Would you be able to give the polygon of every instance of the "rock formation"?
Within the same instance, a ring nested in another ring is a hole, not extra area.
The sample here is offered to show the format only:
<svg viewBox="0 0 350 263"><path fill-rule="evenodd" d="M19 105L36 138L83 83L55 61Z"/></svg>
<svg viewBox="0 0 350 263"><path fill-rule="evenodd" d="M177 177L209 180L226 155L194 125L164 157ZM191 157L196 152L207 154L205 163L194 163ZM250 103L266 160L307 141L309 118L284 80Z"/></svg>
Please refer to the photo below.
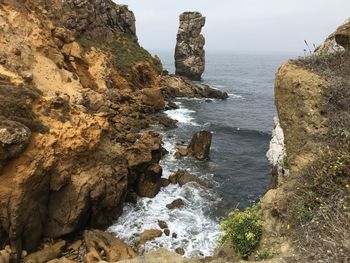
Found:
<svg viewBox="0 0 350 263"><path fill-rule="evenodd" d="M185 97L207 98L222 99L228 99L228 94L219 90L212 88L207 85L202 86L194 84L194 83L185 77L178 76L172 75L166 75L161 77L160 83L161 89L163 93L166 98Z"/></svg>
<svg viewBox="0 0 350 263"><path fill-rule="evenodd" d="M186 12L180 15L180 24L177 36L177 42L175 52L175 60L176 74L178 75L187 77L193 80L200 80L205 68L205 50L204 52L205 39L201 33L201 29L205 24L205 18L198 12Z"/></svg>
<svg viewBox="0 0 350 263"><path fill-rule="evenodd" d="M11 255L13 262L20 261L22 249L30 253L38 249L44 238L55 239L74 234L87 227L106 228L119 217L128 191L136 191L142 195L154 195L159 191L161 168L158 164L162 154L161 137L154 133L139 134L141 130L149 126L153 120L152 116L164 107L164 99L159 87L159 76L155 59L138 45L135 33L134 15L125 6L117 5L110 0L90 1L73 0L65 1L4 0L1 4L0 13L1 35L0 46L0 248L11 244ZM133 151L142 153L141 158L126 154ZM130 57L120 57L119 49L131 51L122 53ZM152 190L143 190L143 184Z"/></svg>
<svg viewBox="0 0 350 263"><path fill-rule="evenodd" d="M347 50L350 50L350 20L347 20L346 22L337 29L334 36L337 43Z"/></svg>
<svg viewBox="0 0 350 263"><path fill-rule="evenodd" d="M315 55L325 55L330 54L341 51L344 51L344 46L341 44L343 39L344 42L345 41L344 45L346 45L346 41L347 37L344 37L344 35L348 34L348 44L349 42L349 27L350 19L348 19L334 32L329 36L327 38L320 46L316 48L315 53ZM347 32L346 28L348 28Z"/></svg>
<svg viewBox="0 0 350 263"><path fill-rule="evenodd" d="M203 160L209 157L210 148L212 139L212 135L210 132L206 131L201 131L194 134L190 143L187 149L188 149L188 155L194 157L199 160Z"/></svg>

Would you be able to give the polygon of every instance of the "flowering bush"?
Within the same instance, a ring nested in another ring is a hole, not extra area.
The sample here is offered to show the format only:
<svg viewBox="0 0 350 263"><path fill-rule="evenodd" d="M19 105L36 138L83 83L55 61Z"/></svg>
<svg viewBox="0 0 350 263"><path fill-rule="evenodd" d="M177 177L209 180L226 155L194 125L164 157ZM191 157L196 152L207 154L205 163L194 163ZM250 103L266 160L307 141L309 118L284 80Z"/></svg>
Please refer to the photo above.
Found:
<svg viewBox="0 0 350 263"><path fill-rule="evenodd" d="M238 209L234 210L233 212L229 213L227 220L222 221L220 225L225 234L224 235L221 240L221 243L228 241L232 244L235 254L244 259L249 257L258 245L261 239L263 228L263 223L261 219L261 212L260 205L258 204L241 211Z"/></svg>

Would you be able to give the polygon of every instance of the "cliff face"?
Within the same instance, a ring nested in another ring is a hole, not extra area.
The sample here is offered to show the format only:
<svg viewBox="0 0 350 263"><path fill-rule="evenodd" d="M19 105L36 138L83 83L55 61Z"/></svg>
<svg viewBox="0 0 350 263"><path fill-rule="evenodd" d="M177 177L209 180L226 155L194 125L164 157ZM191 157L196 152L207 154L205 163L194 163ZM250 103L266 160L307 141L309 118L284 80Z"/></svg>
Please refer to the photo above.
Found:
<svg viewBox="0 0 350 263"><path fill-rule="evenodd" d="M200 80L201 76L204 71L205 67L205 53L204 49L205 41L204 37L201 33L201 29L205 24L205 18L200 13L196 12L186 12L180 15L180 24L177 36L177 42L175 52L175 60L176 74L178 75L187 77L194 80Z"/></svg>
<svg viewBox="0 0 350 263"><path fill-rule="evenodd" d="M349 237L349 227L347 223L350 218L348 208L350 203L349 196L350 169L349 154L349 116L350 111L349 72L349 39L350 31L347 22L332 35L332 42L329 37L313 56L287 62L281 66L276 75L275 88L275 102L281 127L283 132L285 149L279 148L287 154L282 164L282 173L279 174L275 189L269 190L262 200L262 205L265 221L265 232L262 244L271 247L284 257L290 257L297 262L345 262L349 260L350 247L347 241ZM276 135L270 145L274 146L278 140ZM334 49L334 43L343 48Z"/></svg>
<svg viewBox="0 0 350 263"><path fill-rule="evenodd" d="M161 138L155 133L147 133L140 137L138 132L152 123L152 114L164 107L164 99L158 87L159 77L155 70L160 64L138 45L135 30L134 15L124 6L117 5L110 1L26 1L4 0L0 6L0 131L1 151L0 166L0 246L10 243L14 258L18 260L22 249L32 251L39 245L44 237L55 238L74 233L86 227L106 227L119 217L128 189L135 189L141 194L156 195L157 189L152 186L159 183L153 177L148 185L150 168L157 164L162 155ZM132 51L142 55L132 57L125 63L117 51L129 48L128 44L132 44ZM138 151L137 162L133 155L125 155L127 151ZM115 48L116 40L124 39Z"/></svg>

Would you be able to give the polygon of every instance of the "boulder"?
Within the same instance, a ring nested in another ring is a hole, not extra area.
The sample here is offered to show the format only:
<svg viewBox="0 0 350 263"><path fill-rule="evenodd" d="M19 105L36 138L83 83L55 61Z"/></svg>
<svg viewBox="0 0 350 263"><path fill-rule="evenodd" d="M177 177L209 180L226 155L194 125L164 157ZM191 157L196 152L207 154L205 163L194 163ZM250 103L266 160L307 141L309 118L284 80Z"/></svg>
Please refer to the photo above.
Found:
<svg viewBox="0 0 350 263"><path fill-rule="evenodd" d="M201 131L194 134L190 143L187 149L188 149L188 155L194 157L199 160L203 160L210 157L209 156L210 148L212 140L212 135L210 132L206 131Z"/></svg>
<svg viewBox="0 0 350 263"><path fill-rule="evenodd" d="M170 234L170 230L167 228L163 230L164 234L167 236L171 235Z"/></svg>
<svg viewBox="0 0 350 263"><path fill-rule="evenodd" d="M158 88L147 88L142 90L142 100L145 105L150 106L156 110L159 110L164 109L165 105L165 103L163 95L160 89Z"/></svg>
<svg viewBox="0 0 350 263"><path fill-rule="evenodd" d="M161 220L158 220L158 224L161 229L165 229L169 227L168 226L166 222Z"/></svg>
<svg viewBox="0 0 350 263"><path fill-rule="evenodd" d="M205 41L204 37L201 33L201 30L205 24L205 18L198 12L186 12L180 15L180 24L179 29L177 35L177 40L175 52L175 58L176 74L178 75L185 76L193 80L200 80L205 68L205 53L204 49Z"/></svg>
<svg viewBox="0 0 350 263"><path fill-rule="evenodd" d="M177 208L179 208L185 205L185 202L180 198L175 200L171 203L166 205L167 208L171 210Z"/></svg>
<svg viewBox="0 0 350 263"><path fill-rule="evenodd" d="M184 170L178 170L177 172L172 175L171 176L173 181L175 181L181 186L182 186L188 183L193 182L197 183L202 186L207 187L211 186L209 184L209 183L202 180L197 176L190 173Z"/></svg>
<svg viewBox="0 0 350 263"><path fill-rule="evenodd" d="M202 89L202 96L206 98L223 99L223 100L228 98L229 97L227 93L210 87L211 86L205 85L204 85Z"/></svg>
<svg viewBox="0 0 350 263"><path fill-rule="evenodd" d="M165 127L165 128L169 128L174 129L172 128L177 128L177 122L179 121L170 118L166 116L159 116L158 118L159 124Z"/></svg>
<svg viewBox="0 0 350 263"><path fill-rule="evenodd" d="M56 259L61 257L64 250L66 246L66 242L63 240L51 245L50 245L44 248L43 249L28 255L24 258L24 262L33 263L45 263L51 260Z"/></svg>
<svg viewBox="0 0 350 263"><path fill-rule="evenodd" d="M147 169L145 173L140 175L136 183L136 191L139 196L144 197L152 198L156 196L160 190L161 186L162 168L159 164L151 164Z"/></svg>
<svg viewBox="0 0 350 263"><path fill-rule="evenodd" d="M161 79L160 84L162 92L166 98L185 97L209 98L218 99L228 99L228 94L219 90L211 88L210 86L206 85L201 86L196 84L187 78L182 76L170 75L162 76ZM176 103L172 108L176 108ZM167 107L170 109L171 107Z"/></svg>
<svg viewBox="0 0 350 263"><path fill-rule="evenodd" d="M154 229L150 229L152 230L145 230L142 234L141 232L139 244L142 245L146 243L146 242L162 236L163 232L160 230Z"/></svg>
<svg viewBox="0 0 350 263"><path fill-rule="evenodd" d="M3 164L8 160L14 158L20 154L25 148L29 144L31 136L31 132L29 128L19 122L8 120L0 117L0 172Z"/></svg>
<svg viewBox="0 0 350 263"><path fill-rule="evenodd" d="M110 233L98 230L86 230L84 233L84 241L86 246L87 252L85 258L85 262L90 263L100 262L100 261L104 260L108 262L112 262L130 259L136 257L137 255L134 250L121 240L115 237Z"/></svg>
<svg viewBox="0 0 350 263"><path fill-rule="evenodd" d="M175 251L177 254L184 255L185 254L185 250L183 248L179 247L180 248L176 248Z"/></svg>
<svg viewBox="0 0 350 263"><path fill-rule="evenodd" d="M335 39L337 43L347 50L350 50L350 20L348 20L336 30L335 35Z"/></svg>

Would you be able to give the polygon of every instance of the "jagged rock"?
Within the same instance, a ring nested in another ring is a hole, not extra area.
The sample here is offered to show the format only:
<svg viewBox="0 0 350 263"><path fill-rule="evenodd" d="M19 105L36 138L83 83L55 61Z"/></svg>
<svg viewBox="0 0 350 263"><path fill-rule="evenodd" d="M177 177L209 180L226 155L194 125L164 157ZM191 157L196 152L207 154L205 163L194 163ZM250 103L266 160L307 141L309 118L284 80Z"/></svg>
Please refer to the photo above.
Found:
<svg viewBox="0 0 350 263"><path fill-rule="evenodd" d="M146 243L146 242L162 236L163 232L160 230L154 229L150 229L152 230L145 230L142 234L141 232L139 244L142 245Z"/></svg>
<svg viewBox="0 0 350 263"><path fill-rule="evenodd" d="M161 229L165 229L169 227L168 226L166 222L161 220L158 220L158 224Z"/></svg>
<svg viewBox="0 0 350 263"><path fill-rule="evenodd" d="M167 236L171 235L170 234L170 230L166 228L166 229L163 230L164 234Z"/></svg>
<svg viewBox="0 0 350 263"><path fill-rule="evenodd" d="M87 249L87 253L85 257L85 262L90 263L96 263L104 260L108 262L112 262L130 259L136 257L137 255L133 249L126 244L121 240L116 238L110 233L98 230L86 230L84 233L84 241Z"/></svg>
<svg viewBox="0 0 350 263"><path fill-rule="evenodd" d="M163 178L161 178L161 186L163 187L167 187L170 183L169 179Z"/></svg>
<svg viewBox="0 0 350 263"><path fill-rule="evenodd" d="M210 148L212 139L212 135L210 132L206 131L201 131L194 134L190 143L187 149L188 149L188 155L194 157L199 160L203 160L209 157Z"/></svg>
<svg viewBox="0 0 350 263"><path fill-rule="evenodd" d="M167 208L171 210L172 209L179 208L185 205L185 202L180 198L175 200L169 204L166 205Z"/></svg>
<svg viewBox="0 0 350 263"><path fill-rule="evenodd" d="M335 35L335 39L337 43L347 50L350 50L350 20L348 20L336 30Z"/></svg>
<svg viewBox="0 0 350 263"><path fill-rule="evenodd" d="M162 177L162 167L158 164L151 164L147 169L145 173L140 175L136 183L137 184L136 189L137 194L142 197L145 197L152 198L156 196L160 190L161 186L161 182L160 178Z"/></svg>
<svg viewBox="0 0 350 263"><path fill-rule="evenodd" d="M209 187L209 183L206 182L202 180L195 175L191 174L188 172L184 170L178 170L178 171L170 176L172 181L173 182L177 183L181 186L182 186L190 182L195 182L200 185L205 187Z"/></svg>
<svg viewBox="0 0 350 263"><path fill-rule="evenodd" d="M326 55L341 51L344 51L344 47L338 43L337 44L336 38L336 34L338 30L337 29L335 33L334 31L331 35L330 34L327 38L321 45L317 47L314 53L316 55ZM349 23L350 23L350 19L347 19L339 28L339 29L345 26ZM342 34L339 34L338 38L340 38L339 40L341 43L342 39Z"/></svg>
<svg viewBox="0 0 350 263"><path fill-rule="evenodd" d="M88 37L93 40L104 38L107 41L112 40L116 32L125 33L129 34L136 39L136 35L135 18L134 13L130 11L126 5L118 5L108 0L99 1L91 0L75 0L63 1L47 0L46 5L52 19L59 23L63 23L64 27L74 32L78 36L84 33ZM55 34L59 36L63 40L67 40L64 34L62 38L61 36L56 30Z"/></svg>
<svg viewBox="0 0 350 263"><path fill-rule="evenodd" d="M24 150L27 145L29 144L31 136L31 132L29 128L19 122L13 121L0 117L0 171L1 171L3 163L7 160L11 159L15 157Z"/></svg>
<svg viewBox="0 0 350 263"><path fill-rule="evenodd" d="M177 128L177 122L179 121L170 118L166 116L159 116L158 118L159 124L165 127L166 128Z"/></svg>
<svg viewBox="0 0 350 263"><path fill-rule="evenodd" d="M284 142L284 134L282 129L280 125L278 117L274 118L274 120L275 125L272 133L272 137L270 142L270 146L268 151L266 155L269 161L273 168L277 171L278 175L281 175L283 170L283 162L286 155L286 152Z"/></svg>
<svg viewBox="0 0 350 263"><path fill-rule="evenodd" d="M127 150L126 156L130 169L129 184L135 184L135 190L137 194L144 197L148 197L152 198L159 192L161 185L162 168L158 164L163 154L162 142L159 134L152 132L145 132L141 137L134 145Z"/></svg>
<svg viewBox="0 0 350 263"><path fill-rule="evenodd" d="M214 89L208 86L209 85L204 85L203 89L202 90L202 96L206 98L223 99L227 99L229 97L227 93L226 92L222 92L216 89Z"/></svg>
<svg viewBox="0 0 350 263"><path fill-rule="evenodd" d="M177 36L177 41L175 53L175 58L176 74L187 77L194 80L199 80L205 68L205 52L204 50L205 40L201 32L202 27L205 25L205 18L198 12L186 12L180 15L180 24Z"/></svg>
<svg viewBox="0 0 350 263"><path fill-rule="evenodd" d="M56 259L62 256L63 251L66 246L66 242L63 240L51 245L50 245L44 248L25 257L24 260L25 263L45 263L51 260Z"/></svg>
<svg viewBox="0 0 350 263"><path fill-rule="evenodd" d="M186 147L178 146L177 147L177 151L175 155L177 159L179 159L183 157L188 155L188 149Z"/></svg>
<svg viewBox="0 0 350 263"><path fill-rule="evenodd" d="M185 250L184 249L180 247L181 248L176 248L175 251L177 254L184 255L185 254Z"/></svg>
<svg viewBox="0 0 350 263"><path fill-rule="evenodd" d="M159 110L164 109L165 105L165 103L164 98L160 89L156 88L149 88L141 90L143 94L142 98L144 103L145 104L152 107L157 110Z"/></svg>
<svg viewBox="0 0 350 263"><path fill-rule="evenodd" d="M209 98L220 99L228 99L228 94L219 90L211 88L207 85L201 86L197 85L190 80L185 77L181 76L171 75L163 76L162 75L160 83L161 89L163 93L166 98L185 97Z"/></svg>

